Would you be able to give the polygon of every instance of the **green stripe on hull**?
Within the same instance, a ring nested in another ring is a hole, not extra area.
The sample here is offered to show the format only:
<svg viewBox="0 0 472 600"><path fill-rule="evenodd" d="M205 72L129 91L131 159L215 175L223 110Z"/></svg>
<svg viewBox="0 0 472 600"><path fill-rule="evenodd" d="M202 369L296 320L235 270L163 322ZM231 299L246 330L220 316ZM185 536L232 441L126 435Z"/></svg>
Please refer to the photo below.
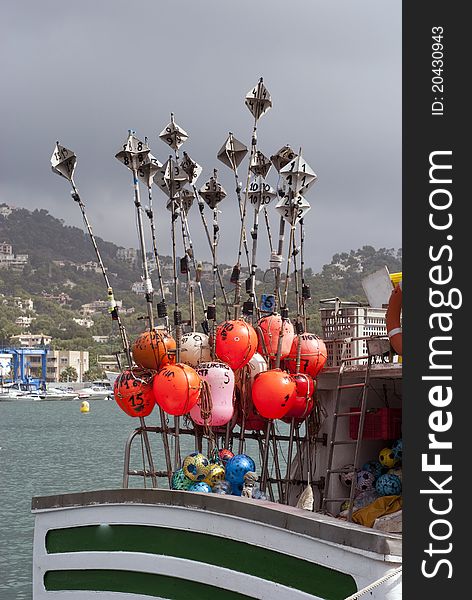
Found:
<svg viewBox="0 0 472 600"><path fill-rule="evenodd" d="M44 583L47 591L104 591L147 595L151 597L165 598L171 600L207 599L222 597L229 600L248 600L248 596L235 592L226 590L223 592L216 587L200 583L163 575L129 571L97 570L77 570L49 571L45 574Z"/></svg>
<svg viewBox="0 0 472 600"><path fill-rule="evenodd" d="M329 600L341 600L357 591L357 587L352 576L311 562L283 554L283 548L278 552L237 541L206 534L160 527L136 525L99 525L50 530L46 537L46 548L48 553L83 552L93 551L112 552L137 552L162 555L218 566L280 584Z"/></svg>

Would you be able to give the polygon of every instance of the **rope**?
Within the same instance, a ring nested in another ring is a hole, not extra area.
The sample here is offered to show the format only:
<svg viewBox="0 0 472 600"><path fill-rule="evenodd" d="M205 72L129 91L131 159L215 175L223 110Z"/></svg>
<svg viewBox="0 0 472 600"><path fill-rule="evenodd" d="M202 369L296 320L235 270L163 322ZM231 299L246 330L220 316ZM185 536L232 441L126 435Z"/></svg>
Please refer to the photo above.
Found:
<svg viewBox="0 0 472 600"><path fill-rule="evenodd" d="M382 584L389 579L401 573L403 567L399 567L381 578L375 581L366 587L347 597L343 600L356 600L363 595L369 592Z"/></svg>

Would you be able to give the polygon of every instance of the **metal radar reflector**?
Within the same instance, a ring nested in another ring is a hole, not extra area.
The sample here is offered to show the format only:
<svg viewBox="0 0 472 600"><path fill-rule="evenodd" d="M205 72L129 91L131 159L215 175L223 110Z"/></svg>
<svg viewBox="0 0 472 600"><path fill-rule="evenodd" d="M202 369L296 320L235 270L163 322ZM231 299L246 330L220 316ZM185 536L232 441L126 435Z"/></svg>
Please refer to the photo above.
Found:
<svg viewBox="0 0 472 600"><path fill-rule="evenodd" d="M204 184L199 191L200 195L204 200L210 208L214 210L218 205L226 196L226 192L222 186L217 180L216 175L212 177L211 176L209 181Z"/></svg>
<svg viewBox="0 0 472 600"><path fill-rule="evenodd" d="M281 170L284 167L295 158L297 157L297 153L288 145L286 145L281 148L273 155L270 158L271 162L279 174Z"/></svg>
<svg viewBox="0 0 472 600"><path fill-rule="evenodd" d="M280 170L280 174L284 179L292 191L295 196L306 191L314 184L317 179L317 176L302 156L301 151L298 156L288 163Z"/></svg>
<svg viewBox="0 0 472 600"><path fill-rule="evenodd" d="M276 196L276 192L268 183L264 181L263 177L260 176L250 182L247 192L250 204L259 212L262 208L267 207Z"/></svg>
<svg viewBox="0 0 472 600"><path fill-rule="evenodd" d="M284 219L290 223L298 223L307 214L311 207L308 201L300 194L294 197L290 194L279 200L279 201L276 205L275 209Z"/></svg>
<svg viewBox="0 0 472 600"><path fill-rule="evenodd" d="M168 160L158 170L154 177L154 181L158 187L171 199L175 199L182 190L185 184L188 180L187 176L175 159L170 156Z"/></svg>
<svg viewBox="0 0 472 600"><path fill-rule="evenodd" d="M247 94L245 98L245 104L252 114L256 121L272 107L272 102L270 94L263 83L263 78L260 78L258 84L251 90Z"/></svg>
<svg viewBox="0 0 472 600"><path fill-rule="evenodd" d="M61 145L58 141L51 157L51 167L53 172L67 179L68 181L72 182L77 158L73 151Z"/></svg>
<svg viewBox="0 0 472 600"><path fill-rule="evenodd" d="M234 137L232 133L230 132L228 137L218 153L217 158L232 170L236 170L248 152L248 148L244 144Z"/></svg>
<svg viewBox="0 0 472 600"><path fill-rule="evenodd" d="M183 154L183 158L180 163L180 166L186 175L189 183L193 185L201 174L203 169L197 162L192 160L188 154L184 150Z"/></svg>
<svg viewBox="0 0 472 600"><path fill-rule="evenodd" d="M168 145L176 152L180 147L188 138L188 133L175 123L173 113L171 113L171 120L169 124L163 129L159 135L160 139Z"/></svg>
<svg viewBox="0 0 472 600"><path fill-rule="evenodd" d="M129 131L128 137L122 147L122 149L115 156L120 162L132 170L137 170L149 160L150 147L146 143L142 141L136 136L134 131L130 130Z"/></svg>
<svg viewBox="0 0 472 600"><path fill-rule="evenodd" d="M261 176L264 178L266 177L272 165L272 164L269 158L265 156L262 152L258 150L254 155L251 161L250 168L251 172L256 176Z"/></svg>

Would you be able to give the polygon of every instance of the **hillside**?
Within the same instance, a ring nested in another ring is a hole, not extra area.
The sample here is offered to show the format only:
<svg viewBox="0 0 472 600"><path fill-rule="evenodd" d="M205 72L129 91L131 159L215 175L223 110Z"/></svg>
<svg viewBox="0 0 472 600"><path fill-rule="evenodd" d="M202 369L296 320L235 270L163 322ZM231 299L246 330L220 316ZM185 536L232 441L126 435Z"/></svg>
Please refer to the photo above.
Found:
<svg viewBox="0 0 472 600"><path fill-rule="evenodd" d="M14 322L20 317L32 317L31 325L25 328L33 333L45 333L53 336L55 348L90 348L94 352L107 353L118 349L116 326L106 313L90 315L94 325L89 328L72 320L84 318L82 305L107 298L103 278L100 272L95 272L96 257L88 236L81 229L67 225L44 210L9 209L0 204L0 242L11 244L14 255L28 255L27 265L15 270L1 268L0 273L0 302L4 303L0 316L0 341L7 341L11 335L20 333L26 329ZM337 296L345 300L365 300L361 284L361 278L386 264L392 273L401 270L401 250L366 247L334 255L330 264L324 266L320 273L314 274L310 268L305 271L306 283L310 286L312 298L307 307L311 329L320 333L318 310L318 299ZM97 242L117 299L123 300L123 320L131 336L143 329L144 302L142 296L131 292L131 285L140 279L140 268L117 258L118 246L98 238ZM258 293L272 292L273 274L266 274L265 282L258 285ZM33 312L20 307L14 298L33 299ZM208 302L212 295L211 280L207 277L202 283L205 296ZM107 344L94 343L91 336L110 336ZM170 257L163 257L162 261L166 266L167 279L170 284ZM184 317L186 313L186 291L180 293ZM197 316L199 320L203 317L196 294ZM232 298L232 286L226 276L225 285ZM257 271L257 278L261 283L265 273ZM289 296L289 305L294 306L294 293ZM157 288L157 278L153 272L153 284ZM170 306L172 299L169 295L167 301Z"/></svg>

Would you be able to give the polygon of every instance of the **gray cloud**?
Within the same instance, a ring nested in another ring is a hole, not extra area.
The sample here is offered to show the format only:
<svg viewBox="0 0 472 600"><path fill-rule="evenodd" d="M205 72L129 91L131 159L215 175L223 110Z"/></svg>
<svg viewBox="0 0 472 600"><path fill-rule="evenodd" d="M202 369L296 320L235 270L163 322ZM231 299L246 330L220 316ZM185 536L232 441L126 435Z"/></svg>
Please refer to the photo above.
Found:
<svg viewBox="0 0 472 600"><path fill-rule="evenodd" d="M229 130L249 145L252 119L242 100L261 75L273 97L274 108L260 120L259 145L268 156L286 143L303 148L304 156L320 178L306 196L313 207L306 220L308 228L306 262L315 269L329 261L333 253L365 245L397 247L401 244L401 2L294 0L290 3L274 0L225 2L214 0L151 1L81 0L80 4L29 0L4 7L0 30L5 61L3 79L3 152L0 177L0 201L28 208L46 208L54 215L80 227L80 213L69 197L67 184L51 174L49 160L56 138L78 154L76 178L96 234L125 246L136 246L130 174L113 157L132 127L140 137L148 136L154 154L164 161L170 151L157 137L173 110L177 122L191 135L183 148L205 168L198 185L202 185L216 167L229 196L222 202L220 259L233 264L237 251L237 210L232 173L215 157ZM159 210L160 252L170 253L168 215L162 193L155 187L155 205ZM203 258L210 257L197 214L192 214L192 232L197 252ZM261 243L260 265L267 264L267 243ZM273 231L277 231L277 218L271 210ZM245 179L245 162L240 179Z"/></svg>

